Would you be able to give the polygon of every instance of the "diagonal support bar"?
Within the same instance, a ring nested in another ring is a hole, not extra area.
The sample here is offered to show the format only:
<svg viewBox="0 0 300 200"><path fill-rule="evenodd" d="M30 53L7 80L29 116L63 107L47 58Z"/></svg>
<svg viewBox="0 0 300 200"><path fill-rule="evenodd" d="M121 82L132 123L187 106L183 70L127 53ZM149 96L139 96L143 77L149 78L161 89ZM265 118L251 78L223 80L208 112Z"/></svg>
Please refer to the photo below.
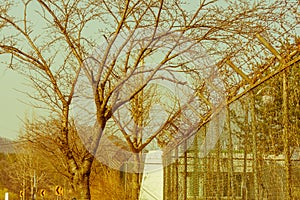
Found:
<svg viewBox="0 0 300 200"><path fill-rule="evenodd" d="M256 36L259 40L271 53L275 55L277 59L279 59L282 63L283 59L282 57L277 50L268 42L259 34L256 34Z"/></svg>
<svg viewBox="0 0 300 200"><path fill-rule="evenodd" d="M245 80L250 84L252 83L251 79L241 70L236 66L235 66L231 60L227 60L226 63L237 73Z"/></svg>

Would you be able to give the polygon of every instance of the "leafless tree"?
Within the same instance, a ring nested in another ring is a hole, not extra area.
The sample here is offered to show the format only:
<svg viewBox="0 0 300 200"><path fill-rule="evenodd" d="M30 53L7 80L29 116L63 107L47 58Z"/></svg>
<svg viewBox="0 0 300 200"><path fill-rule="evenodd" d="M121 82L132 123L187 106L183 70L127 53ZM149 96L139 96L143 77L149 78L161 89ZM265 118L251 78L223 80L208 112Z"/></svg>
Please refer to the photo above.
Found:
<svg viewBox="0 0 300 200"><path fill-rule="evenodd" d="M206 104L206 111L211 112L217 97L211 94L211 89L220 87L220 82L214 83L214 67L207 72L205 65L210 66L213 62L205 60L209 55L214 55L216 59L227 58L235 52L243 53L240 46L249 45L254 34L272 29L276 30L276 27L261 26L272 20L279 20L282 12L288 9L280 0L270 5L260 2L252 4L246 1L229 3L229 6L220 5L216 0L192 2L194 3L179 1L153 1L127 0L123 2L115 1L94 1L90 0L84 1L75 0L65 1L33 1L29 0L18 3L6 3L1 7L0 20L1 33L0 46L0 55L7 55L3 60L10 68L15 69L25 74L32 83L36 93L27 94L39 102L43 102L44 106L59 119L59 133L56 137L59 148L65 158L68 172L76 190L80 192L81 199L90 199L89 178L95 154L98 150L100 142L104 132L110 133L107 125L111 118L117 114L120 109L134 100L153 81L162 80L166 84L173 83L177 85L190 85L191 91L202 95L188 98L184 102L197 101L202 105ZM70 112L72 103L75 99L74 92L79 96L79 100L89 104L85 107L86 113L90 118L79 117L79 124L93 127L94 133L86 138L88 146L77 160L72 150ZM191 108L180 104L160 127L160 131L166 128L174 130L179 127L185 130L183 136L188 129L179 116L183 116L182 113ZM139 152L158 135L158 131L146 140L144 144L135 143ZM196 77L194 84L187 84L176 75L186 73L189 79ZM132 80L142 74L144 79L137 85L131 85ZM176 121L175 126L170 124L171 120ZM23 12L14 12L15 7Z"/></svg>

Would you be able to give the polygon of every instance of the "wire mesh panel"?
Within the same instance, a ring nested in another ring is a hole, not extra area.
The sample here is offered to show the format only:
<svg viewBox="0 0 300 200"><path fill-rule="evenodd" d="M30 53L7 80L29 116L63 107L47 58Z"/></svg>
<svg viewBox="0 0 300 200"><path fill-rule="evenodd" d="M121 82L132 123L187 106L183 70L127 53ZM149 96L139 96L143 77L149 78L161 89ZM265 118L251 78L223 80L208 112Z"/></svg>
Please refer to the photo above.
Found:
<svg viewBox="0 0 300 200"><path fill-rule="evenodd" d="M165 167L165 194L164 199L180 200L229 199L266 200L292 199L300 199L300 84L300 62L294 62L289 69L276 74L227 106L227 113L224 126L220 129L213 129L218 136L213 148L206 151L207 131L211 121L200 127L193 138L189 137L176 145L174 149L164 152L165 161L172 164ZM269 69L269 73L281 67L275 64ZM299 53L289 58L291 60L296 59ZM289 107L284 113L283 107Z"/></svg>

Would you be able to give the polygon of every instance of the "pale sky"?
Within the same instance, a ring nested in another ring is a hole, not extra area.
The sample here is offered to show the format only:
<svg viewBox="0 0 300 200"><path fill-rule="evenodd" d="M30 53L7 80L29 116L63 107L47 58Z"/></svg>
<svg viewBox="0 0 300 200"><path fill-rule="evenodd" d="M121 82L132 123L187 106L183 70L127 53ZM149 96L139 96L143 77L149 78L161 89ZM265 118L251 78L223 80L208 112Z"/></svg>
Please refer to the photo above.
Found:
<svg viewBox="0 0 300 200"><path fill-rule="evenodd" d="M0 63L0 98L1 96L0 105L0 137L5 137L11 139L16 139L20 133L20 129L22 126L22 120L24 120L25 116L31 116L33 112L33 107L28 105L23 102L29 103L31 100L29 97L21 92L28 92L33 89L26 82L25 77L21 75L16 71L10 70L12 69L7 69L7 65ZM23 13L19 11L21 10L17 5L12 8L11 13L14 16L23 17ZM32 10L36 7L36 2L32 2L30 5ZM6 57L2 56L0 60L6 58L10 59L10 57ZM35 21L36 26L40 21ZM37 26L42 27L41 24ZM32 13L37 14L34 12L30 12Z"/></svg>
<svg viewBox="0 0 300 200"><path fill-rule="evenodd" d="M22 123L21 118L24 118L25 114L30 112L31 108L27 105L21 102L22 99L28 101L28 98L26 98L26 95L16 90L24 91L28 90L28 85L24 85L25 81L24 77L10 69L5 69L6 66L2 65L0 69L0 98L1 96L0 105L0 136L5 137L11 139L16 139L19 133Z"/></svg>
<svg viewBox="0 0 300 200"><path fill-rule="evenodd" d="M25 78L21 75L14 71L10 69L5 69L8 67L0 63L0 94L1 98L0 103L0 137L5 137L11 139L16 139L20 133L20 129L22 126L22 119L24 119L26 115L31 116L33 112L33 108L26 104L24 102L30 102L30 100L26 95L18 91L28 92L29 89L32 89L27 85L25 85ZM22 17L22 13L18 7L19 6L15 6L12 10L13 15ZM36 5L35 2L30 3L31 9L34 9ZM39 115L39 110L35 110L36 114ZM39 21L35 21L35 25L39 23ZM23 100L23 102L20 101Z"/></svg>
<svg viewBox="0 0 300 200"><path fill-rule="evenodd" d="M1 98L0 103L0 136L12 139L16 139L19 133L19 131L22 125L22 119L24 119L25 115L30 116L33 112L33 108L19 100L30 101L27 96L18 91L27 91L30 89L28 85L25 85L25 81L24 77L19 74L18 73L6 68L7 67L1 64L0 67L0 94ZM18 15L17 8L14 12ZM296 31L300 30L299 26Z"/></svg>

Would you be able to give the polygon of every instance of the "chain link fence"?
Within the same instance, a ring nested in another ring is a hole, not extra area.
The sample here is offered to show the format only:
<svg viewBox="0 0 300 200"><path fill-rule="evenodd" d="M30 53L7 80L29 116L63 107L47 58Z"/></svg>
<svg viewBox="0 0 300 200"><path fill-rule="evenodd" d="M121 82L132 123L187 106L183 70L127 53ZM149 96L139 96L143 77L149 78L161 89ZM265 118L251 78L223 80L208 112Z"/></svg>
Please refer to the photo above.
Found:
<svg viewBox="0 0 300 200"><path fill-rule="evenodd" d="M164 152L163 158L164 164L164 200L172 200L237 199L271 200L292 199L300 199L300 90L299 53L288 58L287 63L298 57L287 69L281 71L252 89L240 98L227 105L227 113L224 127L219 131L214 147L206 150L206 135L210 122L205 123L192 137L188 137ZM282 66L275 63L265 71L266 76ZM284 105L288 108L285 113Z"/></svg>

